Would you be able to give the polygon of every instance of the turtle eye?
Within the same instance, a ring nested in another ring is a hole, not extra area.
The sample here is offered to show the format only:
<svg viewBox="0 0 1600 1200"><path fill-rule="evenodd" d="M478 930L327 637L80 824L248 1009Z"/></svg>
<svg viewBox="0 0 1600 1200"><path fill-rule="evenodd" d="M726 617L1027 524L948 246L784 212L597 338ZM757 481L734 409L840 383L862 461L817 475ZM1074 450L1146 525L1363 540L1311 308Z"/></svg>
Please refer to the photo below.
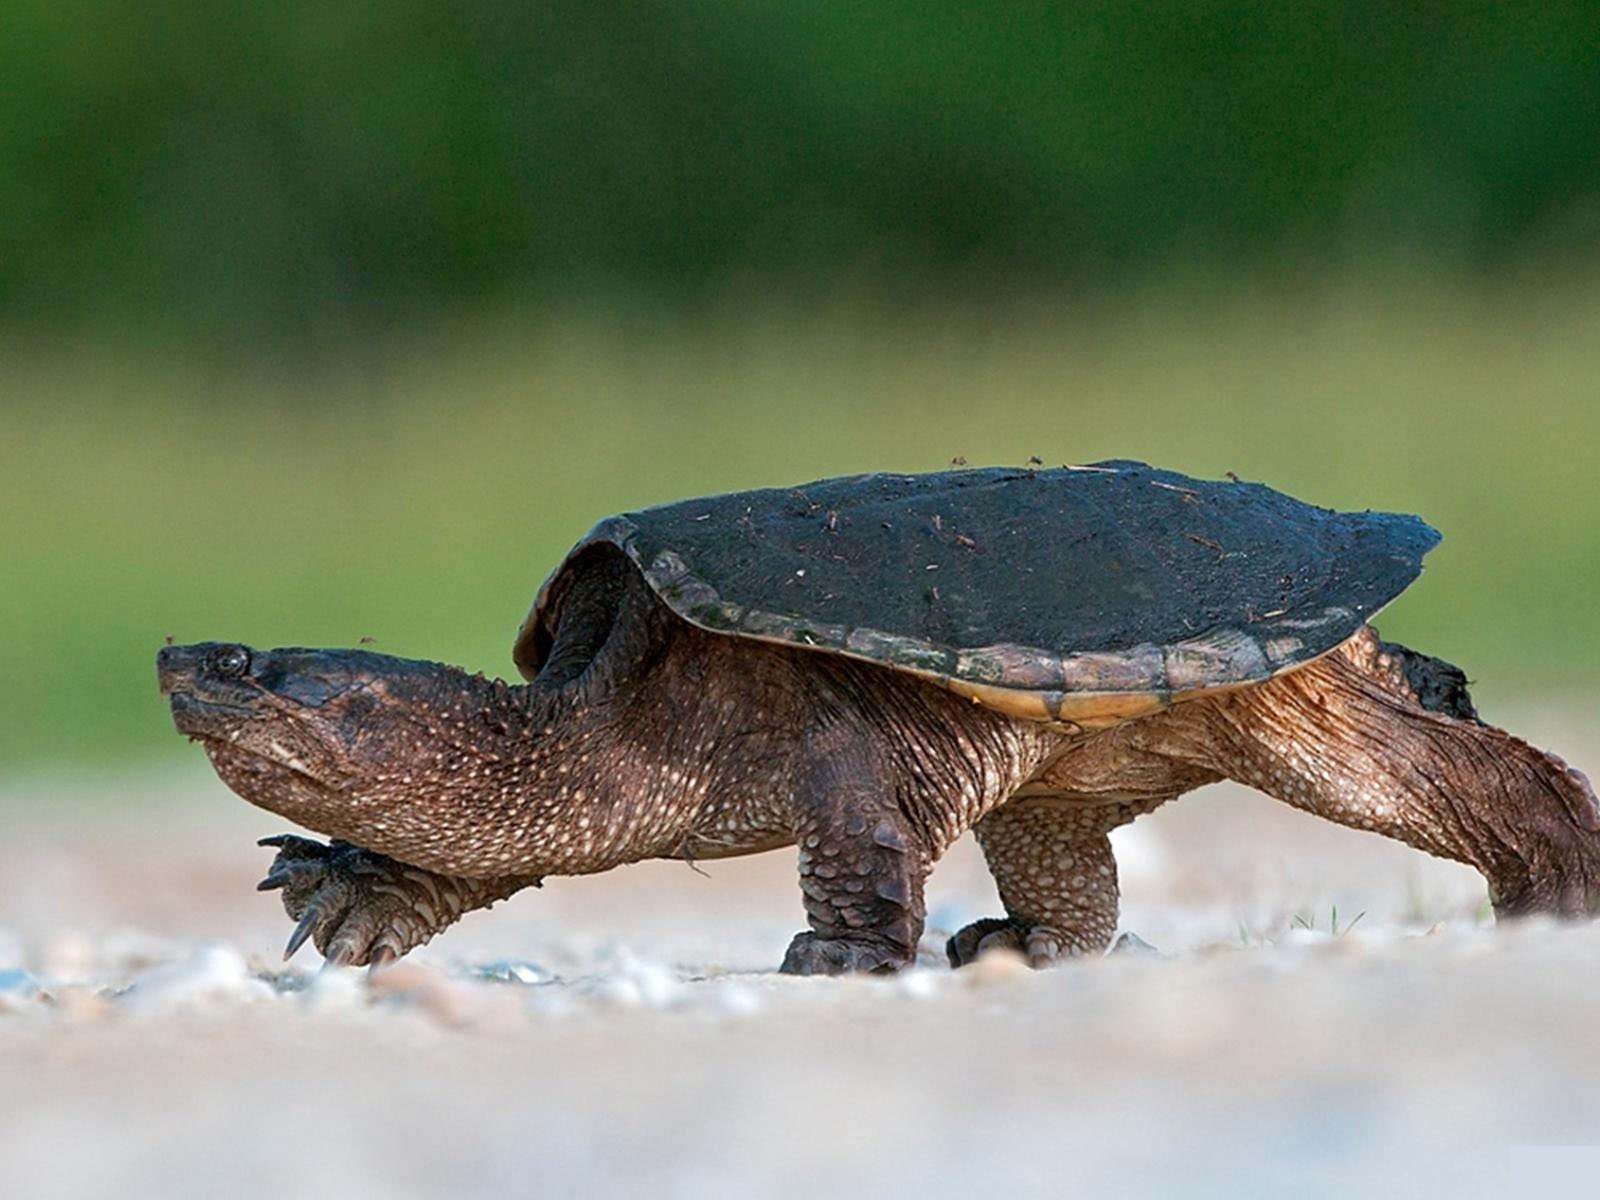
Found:
<svg viewBox="0 0 1600 1200"><path fill-rule="evenodd" d="M211 653L210 664L212 671L217 675L224 678L237 678L243 676L250 667L250 654L243 646L232 645L218 648Z"/></svg>

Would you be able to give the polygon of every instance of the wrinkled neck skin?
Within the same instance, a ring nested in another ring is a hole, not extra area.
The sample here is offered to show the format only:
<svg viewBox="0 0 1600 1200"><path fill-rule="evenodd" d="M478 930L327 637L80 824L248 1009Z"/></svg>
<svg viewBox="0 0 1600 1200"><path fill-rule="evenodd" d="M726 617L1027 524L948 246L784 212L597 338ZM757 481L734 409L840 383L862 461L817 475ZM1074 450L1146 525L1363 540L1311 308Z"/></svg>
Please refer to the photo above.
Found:
<svg viewBox="0 0 1600 1200"><path fill-rule="evenodd" d="M245 798L314 830L441 873L464 876L575 874L605 870L620 863L670 853L686 837L693 814L678 806L658 805L652 819L647 801L681 775L668 748L629 734L629 699L600 674L556 689L510 685L442 666L427 680L377 684L390 701L373 710L356 739L380 740L400 748L379 765L353 764L337 791L306 787L258 790L217 764L219 772Z"/></svg>

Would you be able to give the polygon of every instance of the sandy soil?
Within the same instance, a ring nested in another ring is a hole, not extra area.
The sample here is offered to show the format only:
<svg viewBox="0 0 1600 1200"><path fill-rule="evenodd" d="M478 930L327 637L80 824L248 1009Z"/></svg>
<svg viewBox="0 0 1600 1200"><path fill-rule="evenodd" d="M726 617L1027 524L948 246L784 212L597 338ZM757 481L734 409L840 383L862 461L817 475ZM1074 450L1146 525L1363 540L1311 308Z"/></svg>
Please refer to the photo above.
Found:
<svg viewBox="0 0 1600 1200"><path fill-rule="evenodd" d="M273 899L250 890L269 857L252 840L283 827L200 774L95 785L37 782L0 792L0 1196L521 1196L968 1195L979 1189L1049 1195L1341 1195L1382 1184L1382 1194L1474 1196L1593 1181L1600 1168L1600 926L1488 925L1475 874L1225 786L1195 794L1118 834L1126 898L1123 924L1157 947L1036 975L1000 959L959 974L943 968L941 940L952 927L999 909L976 852L963 842L935 874L923 966L892 980L790 980L771 973L800 917L786 853L707 865L705 878L678 864L647 864L591 879L557 881L459 925L373 986L357 971L318 975L309 949L287 970L276 959L289 925ZM1600 758L1570 714L1520 724L1600 778Z"/></svg>

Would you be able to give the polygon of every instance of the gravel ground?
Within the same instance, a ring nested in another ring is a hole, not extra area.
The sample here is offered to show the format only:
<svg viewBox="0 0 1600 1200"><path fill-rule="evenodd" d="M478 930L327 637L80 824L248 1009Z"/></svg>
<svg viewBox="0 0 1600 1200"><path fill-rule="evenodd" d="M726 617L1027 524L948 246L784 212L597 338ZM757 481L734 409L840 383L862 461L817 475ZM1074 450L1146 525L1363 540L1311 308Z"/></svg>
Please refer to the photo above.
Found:
<svg viewBox="0 0 1600 1200"><path fill-rule="evenodd" d="M1476 875L1375 838L1323 824L1236 788L1210 788L1118 833L1127 927L1153 946L1037 975L999 958L958 974L942 966L942 937L998 907L973 846L960 844L935 875L922 966L890 980L792 980L771 972L801 920L787 853L706 865L704 877L679 864L646 864L590 879L562 880L466 921L372 984L358 971L319 973L310 950L286 968L275 953L290 928L273 898L251 891L269 856L252 841L283 826L197 773L171 779L13 784L0 797L0 1196L362 1197L807 1195L856 1190L942 1198L989 1188L1025 1194L1151 1196L1347 1195L1354 1186L1403 1195L1476 1196L1600 1178L1600 928L1535 922L1495 930ZM1571 715L1522 724L1600 778Z"/></svg>

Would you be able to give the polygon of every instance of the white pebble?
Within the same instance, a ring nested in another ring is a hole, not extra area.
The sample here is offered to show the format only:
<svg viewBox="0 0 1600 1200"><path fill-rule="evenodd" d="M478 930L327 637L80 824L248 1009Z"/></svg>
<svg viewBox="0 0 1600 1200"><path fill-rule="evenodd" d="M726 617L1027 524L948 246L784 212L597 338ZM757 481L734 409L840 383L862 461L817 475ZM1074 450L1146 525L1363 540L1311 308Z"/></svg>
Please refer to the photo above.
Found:
<svg viewBox="0 0 1600 1200"><path fill-rule="evenodd" d="M607 971L589 981L583 990L594 997L625 1007L668 1008L682 997L684 987L667 967L659 963L639 958L626 949L619 949L611 953Z"/></svg>
<svg viewBox="0 0 1600 1200"><path fill-rule="evenodd" d="M119 999L124 1011L142 1015L182 1008L204 1008L232 1002L250 1002L272 998L272 987L250 975L245 958L233 947L220 943L211 943L198 948L187 960L153 969L141 975Z"/></svg>
<svg viewBox="0 0 1600 1200"><path fill-rule="evenodd" d="M322 1014L359 1010L366 1007L368 998L363 982L363 972L356 969L333 968L321 971L310 979L308 986L300 993L302 1005L311 1012Z"/></svg>
<svg viewBox="0 0 1600 1200"><path fill-rule="evenodd" d="M760 1011L763 1006L761 998L754 989L742 984L735 983L722 986L717 993L720 1010L728 1015L741 1017L754 1015Z"/></svg>
<svg viewBox="0 0 1600 1200"><path fill-rule="evenodd" d="M43 950L42 975L54 984L89 984L96 974L97 958L94 945L87 935L75 930L65 930L53 936Z"/></svg>

